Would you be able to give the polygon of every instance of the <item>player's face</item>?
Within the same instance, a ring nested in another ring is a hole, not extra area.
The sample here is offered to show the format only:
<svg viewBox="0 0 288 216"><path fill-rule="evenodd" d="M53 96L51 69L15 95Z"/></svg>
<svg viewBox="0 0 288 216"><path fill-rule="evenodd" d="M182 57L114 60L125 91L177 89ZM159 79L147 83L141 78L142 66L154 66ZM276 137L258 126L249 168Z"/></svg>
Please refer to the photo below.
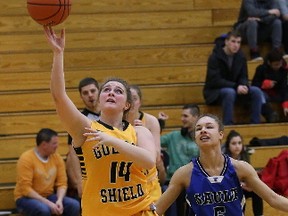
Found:
<svg viewBox="0 0 288 216"><path fill-rule="evenodd" d="M139 111L139 110L141 106L141 101L139 96L136 90L132 88L129 90L131 91L133 106L132 105L131 110L138 111Z"/></svg>
<svg viewBox="0 0 288 216"><path fill-rule="evenodd" d="M184 109L182 110L181 119L182 123L182 127L187 128L191 128L193 127L195 122L197 118L198 117L193 116L190 111L190 109Z"/></svg>
<svg viewBox="0 0 288 216"><path fill-rule="evenodd" d="M238 158L243 148L243 145L242 140L240 136L237 136L233 137L230 141L229 145L229 149L233 158L235 159L239 159Z"/></svg>
<svg viewBox="0 0 288 216"><path fill-rule="evenodd" d="M219 131L219 126L217 122L212 118L208 116L204 116L197 121L195 128L195 140L199 147L203 146L220 145L223 138L223 131Z"/></svg>
<svg viewBox="0 0 288 216"><path fill-rule="evenodd" d="M103 87L100 93L99 101L100 103L100 110L103 111L107 109L113 110L117 110L120 112L124 112L124 110L128 109L129 105L127 101L127 93L125 88L124 85L116 81L108 81Z"/></svg>
<svg viewBox="0 0 288 216"><path fill-rule="evenodd" d="M81 92L80 95L83 102L88 109L92 111L97 107L98 99L98 93L99 91L97 87L93 84L89 84L81 88Z"/></svg>
<svg viewBox="0 0 288 216"><path fill-rule="evenodd" d="M225 45L227 49L226 49L228 52L228 54L234 54L238 52L240 48L241 42L241 37L237 37L231 36L229 39L225 40Z"/></svg>

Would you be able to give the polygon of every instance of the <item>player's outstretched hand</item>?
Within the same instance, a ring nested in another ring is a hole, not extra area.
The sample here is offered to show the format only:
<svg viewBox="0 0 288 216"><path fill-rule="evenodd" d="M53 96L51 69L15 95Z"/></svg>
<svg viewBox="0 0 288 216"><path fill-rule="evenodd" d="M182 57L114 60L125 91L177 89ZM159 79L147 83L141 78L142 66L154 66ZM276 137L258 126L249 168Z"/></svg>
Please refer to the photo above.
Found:
<svg viewBox="0 0 288 216"><path fill-rule="evenodd" d="M62 29L59 37L57 36L55 32L52 28L51 26L44 26L44 32L47 40L51 47L54 52L59 53L64 51L65 45L65 29Z"/></svg>

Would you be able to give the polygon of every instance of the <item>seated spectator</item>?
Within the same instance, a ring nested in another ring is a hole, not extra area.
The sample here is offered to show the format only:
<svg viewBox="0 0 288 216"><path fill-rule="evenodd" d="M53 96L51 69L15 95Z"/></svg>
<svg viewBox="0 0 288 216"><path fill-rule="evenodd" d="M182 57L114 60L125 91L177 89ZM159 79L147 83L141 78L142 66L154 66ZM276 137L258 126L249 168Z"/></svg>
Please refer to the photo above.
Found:
<svg viewBox="0 0 288 216"><path fill-rule="evenodd" d="M266 103L264 95L258 87L249 85L247 70L247 62L245 57L240 48L241 44L241 35L234 31L228 33L223 46L216 44L214 49L208 60L206 77L204 91L203 91L206 104L213 105L222 104L222 113L223 123L226 125L230 125L234 124L233 118L234 114L234 104L237 102L242 104L249 103L251 109L250 120L251 123L256 124L260 123L262 106Z"/></svg>
<svg viewBox="0 0 288 216"><path fill-rule="evenodd" d="M195 158L199 156L199 149L197 145L194 141L193 133L194 129L194 124L196 120L200 114L200 110L197 104L188 104L183 106L182 112L181 116L182 126L181 130L176 130L161 136L161 147L166 150L169 157L169 165L167 169L167 181L166 188L164 185L163 190L165 191L170 180L175 171L182 166L188 164L192 158ZM187 209L185 198L185 191L183 191L171 208L166 212L165 216L181 216L186 215L185 209Z"/></svg>
<svg viewBox="0 0 288 216"><path fill-rule="evenodd" d="M80 205L78 201L65 195L67 187L67 179L64 161L56 151L58 146L58 137L57 132L47 128L43 128L37 133L36 142L37 146L34 148L27 151L22 154L17 163L17 179L14 194L17 208L19 212L25 215L34 216L64 215L65 216L80 216Z"/></svg>
<svg viewBox="0 0 288 216"><path fill-rule="evenodd" d="M237 132L233 130L231 130L227 136L227 138L224 147L224 153L236 160L243 160L247 162L249 162L249 155L243 144L243 139L241 135ZM249 188L245 185L245 181L241 183L243 189L244 195L246 199L251 197L252 199L252 207L254 215L255 216L259 216L263 215L263 200Z"/></svg>
<svg viewBox="0 0 288 216"><path fill-rule="evenodd" d="M288 58L288 0L279 0L277 1L281 16L282 24L282 33L283 31L282 37L282 41L285 53L283 57L286 58L284 59Z"/></svg>
<svg viewBox="0 0 288 216"><path fill-rule="evenodd" d="M264 60L260 55L259 48L259 44L265 41L270 40L272 41L272 49L280 49L282 41L282 26L280 18L280 12L277 8L276 0L242 0L240 11L237 23L234 25L235 30L240 31L244 40L247 40L248 45L250 49L250 56L252 61Z"/></svg>
<svg viewBox="0 0 288 216"><path fill-rule="evenodd" d="M283 108L283 112L286 117L288 117L288 83L287 79L288 73L288 69L286 61L283 58L283 54L277 50L273 50L269 52L263 64L259 65L256 69L256 71L252 80L252 85L261 88L265 96L267 102L274 102L281 103ZM269 122L278 121L278 114L274 111L272 116Z"/></svg>

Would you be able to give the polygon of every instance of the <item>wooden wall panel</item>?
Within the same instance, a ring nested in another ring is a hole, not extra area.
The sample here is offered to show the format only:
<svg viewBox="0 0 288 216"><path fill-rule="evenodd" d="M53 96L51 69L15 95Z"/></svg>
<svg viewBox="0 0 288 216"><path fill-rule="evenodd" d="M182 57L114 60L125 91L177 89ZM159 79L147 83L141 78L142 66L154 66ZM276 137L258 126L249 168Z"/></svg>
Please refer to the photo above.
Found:
<svg viewBox="0 0 288 216"><path fill-rule="evenodd" d="M194 10L192 11L149 12L109 13L105 14L80 14L70 15L65 22L54 28L56 29L60 29L64 27L68 30L73 31L109 31L132 30L157 29L186 28L194 27L211 26L212 24L212 10ZM35 22L32 18L27 15L17 16L3 16L0 20L0 33L9 33L38 32L42 32L42 26Z"/></svg>
<svg viewBox="0 0 288 216"><path fill-rule="evenodd" d="M147 0L143 1L139 0L116 0L118 1L110 0L100 0L96 1L86 0L79 1L72 1L72 5L71 16L77 14L103 13L128 12L159 11L166 11L189 10L193 10L193 0ZM12 16L27 15L28 13L26 7L26 1L12 0L7 1L0 1L0 15L4 16L9 16L14 15Z"/></svg>
<svg viewBox="0 0 288 216"><path fill-rule="evenodd" d="M190 101L194 101L196 103L203 103L203 98L202 93L203 85L199 85L193 84L186 85L175 85L153 86L142 86L143 101L143 105L148 106L178 105L189 103ZM38 92L34 91L34 92L23 93L5 94L0 95L0 113L11 112L21 112L44 111L48 111L55 110L54 102L53 101L50 92ZM83 103L79 96L78 90L75 89L68 92L68 95L77 107L82 107ZM15 106L15 101L18 103Z"/></svg>
<svg viewBox="0 0 288 216"><path fill-rule="evenodd" d="M194 0L194 5L195 9L209 9L236 9L240 8L241 2L241 0L228 0L230 1L224 0L220 0L216 1L214 0Z"/></svg>
<svg viewBox="0 0 288 216"><path fill-rule="evenodd" d="M239 13L239 9L237 8L235 9L217 9L213 10L213 25L216 26L230 26L232 30L234 23L236 23L237 22Z"/></svg>
<svg viewBox="0 0 288 216"><path fill-rule="evenodd" d="M14 190L14 184L13 186L5 187L5 186L0 188L0 209L3 210L11 209L15 208L15 204L13 192Z"/></svg>
<svg viewBox="0 0 288 216"><path fill-rule="evenodd" d="M16 159L25 151L36 146L36 133L32 135L20 136L16 136L0 137L0 147L2 150L0 153L0 158L3 159ZM67 138L67 133L60 133L59 135L58 133L59 141L59 145L57 150L62 156L66 155L68 151ZM39 127L38 131L41 129Z"/></svg>
<svg viewBox="0 0 288 216"><path fill-rule="evenodd" d="M1 161L0 164L0 170L1 174L0 177L0 182L3 183L15 183L16 181L16 160L11 160L9 161Z"/></svg>
<svg viewBox="0 0 288 216"><path fill-rule="evenodd" d="M288 143L287 142L287 146L278 146L260 147L256 147L252 149L254 149L254 153L250 156L250 162L253 167L257 169L260 169L266 166L270 158L272 158L278 156L280 152L288 147Z"/></svg>
<svg viewBox="0 0 288 216"><path fill-rule="evenodd" d="M44 127L49 127L59 132L66 133L56 113L51 111L51 112L24 113L20 113L5 115L0 115L0 136L15 135L36 134L40 128ZM246 130L245 134L249 137L249 140L256 136L264 138L263 137L267 138L276 136L280 136L287 133L287 123L268 124L250 125L249 122L249 116L246 109L237 106L235 112L235 120L238 125L234 125L230 127L227 126L227 128L233 128L241 133ZM170 117L166 125L167 129L172 128L177 128L182 126L180 119L181 109L184 104L176 106L171 106L147 107L143 108L143 111L146 111L151 114L157 116L159 111L163 111L167 113ZM208 106L203 104L199 104L201 112L206 113L211 113L217 115L221 118L222 112L220 106ZM279 112L282 107L279 106ZM263 124L265 121L263 118L262 120ZM193 103L192 99L189 103ZM269 128L272 126L273 129Z"/></svg>
<svg viewBox="0 0 288 216"><path fill-rule="evenodd" d="M184 45L213 43L214 39L223 33L228 32L230 28L225 26L214 27L210 27L180 28L144 30L132 30L96 32L74 32L67 29L66 40L67 48L72 49L103 49L111 48L115 49L118 48L148 46ZM37 50L41 51L50 49L42 31L39 31L34 34L29 33L8 35L10 34L0 34L1 52L29 52L33 49L34 53Z"/></svg>
<svg viewBox="0 0 288 216"><path fill-rule="evenodd" d="M161 66L191 64L199 64L207 61L208 57L212 49L212 44L207 45L189 46L173 46L163 47L137 48L113 50L72 50L67 48L65 54L65 69L67 70L75 68L89 68L93 67L102 68L129 67L138 66ZM44 51L42 52L16 53L7 53L0 55L0 72L7 72L36 71L43 70L50 71L52 63L52 52Z"/></svg>
<svg viewBox="0 0 288 216"><path fill-rule="evenodd" d="M206 64L199 65L184 65L164 67L159 67L155 66L147 67L122 68L108 69L91 69L75 68L72 70L65 70L66 88L77 88L79 81L85 77L95 77L100 82L104 81L107 76L114 76L122 78L132 84L143 85L157 85L165 83L170 84L197 83L202 83L205 81L206 71ZM50 86L50 71L16 72L4 72L0 74L0 91L42 90L49 90ZM251 80L259 63L255 62L248 64L248 71L249 79Z"/></svg>

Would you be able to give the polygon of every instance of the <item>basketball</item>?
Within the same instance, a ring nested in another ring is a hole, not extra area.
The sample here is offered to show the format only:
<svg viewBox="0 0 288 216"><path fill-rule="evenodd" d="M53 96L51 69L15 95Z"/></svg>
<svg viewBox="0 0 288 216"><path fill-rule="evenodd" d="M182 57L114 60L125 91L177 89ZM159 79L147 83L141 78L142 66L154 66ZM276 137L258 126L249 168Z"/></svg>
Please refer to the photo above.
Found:
<svg viewBox="0 0 288 216"><path fill-rule="evenodd" d="M53 26L57 25L61 23L69 16L71 8L71 1L73 0L27 0L27 7L29 15L38 23L42 25L48 25Z"/></svg>

